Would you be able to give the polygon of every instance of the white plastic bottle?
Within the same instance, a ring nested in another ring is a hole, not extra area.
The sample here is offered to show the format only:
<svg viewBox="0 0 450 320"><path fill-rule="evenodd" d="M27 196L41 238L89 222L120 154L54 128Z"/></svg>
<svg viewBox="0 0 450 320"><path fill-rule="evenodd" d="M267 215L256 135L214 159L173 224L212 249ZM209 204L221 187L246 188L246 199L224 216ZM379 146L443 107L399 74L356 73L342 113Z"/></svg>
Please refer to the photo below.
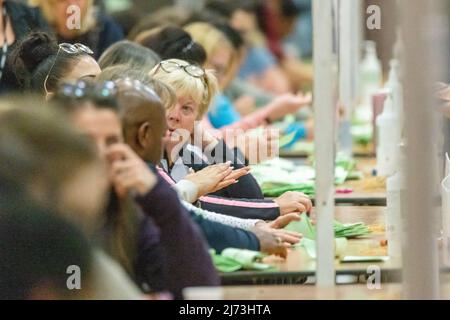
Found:
<svg viewBox="0 0 450 320"><path fill-rule="evenodd" d="M366 121L368 122L372 120L372 95L376 93L381 88L382 82L382 68L381 63L377 56L376 47L376 43L372 41L365 41L365 55L360 67L361 93L361 105L357 109L356 116L358 120Z"/></svg>
<svg viewBox="0 0 450 320"><path fill-rule="evenodd" d="M389 93L384 104L383 112L376 118L377 136L377 148L376 152L377 156L377 175L382 176L391 176L397 171L399 162L399 156L400 132L398 129L398 118L393 106L392 98Z"/></svg>
<svg viewBox="0 0 450 320"><path fill-rule="evenodd" d="M400 171L387 178L386 184L387 190L387 196L386 225L386 232L388 243L388 256L396 258L401 258L402 240L401 241L402 229L401 209L402 197L404 193L404 178Z"/></svg>
<svg viewBox="0 0 450 320"><path fill-rule="evenodd" d="M391 92L393 101L394 111L395 112L399 122L397 127L400 132L400 136L402 136L403 130L403 97L402 86L399 79L399 63L397 59L392 59L390 62L390 69L389 73L388 80L385 85L385 89L390 92Z"/></svg>

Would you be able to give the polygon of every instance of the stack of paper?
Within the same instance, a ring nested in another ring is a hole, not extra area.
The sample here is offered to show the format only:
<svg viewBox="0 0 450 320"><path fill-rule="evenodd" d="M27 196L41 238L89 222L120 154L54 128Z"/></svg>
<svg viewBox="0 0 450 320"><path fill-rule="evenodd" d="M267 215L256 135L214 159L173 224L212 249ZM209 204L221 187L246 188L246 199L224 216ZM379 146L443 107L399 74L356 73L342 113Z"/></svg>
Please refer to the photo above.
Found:
<svg viewBox="0 0 450 320"><path fill-rule="evenodd" d="M260 262L266 255L260 252L243 249L232 248L228 248L223 250L221 254L217 254L214 249L213 251L211 248L210 252L212 259L214 265L219 272L229 273L230 272L234 272L242 269L247 270L276 270L276 268Z"/></svg>
<svg viewBox="0 0 450 320"><path fill-rule="evenodd" d="M255 178L262 189L264 195L268 197L277 197L287 191L299 191L311 196L314 195L315 189L314 190L315 171L313 166L307 165L295 165L292 161L279 158L275 158L256 165L252 166L252 174ZM362 175L352 175L356 163L354 159L339 153L336 158L335 173L335 185L343 184L351 175L354 179Z"/></svg>
<svg viewBox="0 0 450 320"><path fill-rule="evenodd" d="M358 223L344 224L334 220L334 230L336 238L340 238L344 237L347 238L359 237L367 235L371 233L369 229L364 223L360 222ZM286 226L285 229L291 231L299 232L305 237L314 240L316 237L316 230L315 226L311 223L310 219L306 213L302 213L300 221L293 221Z"/></svg>
<svg viewBox="0 0 450 320"><path fill-rule="evenodd" d="M315 241L316 237L316 228L311 222L310 218L304 213L302 213L300 221L294 221L284 228L290 231L294 231L302 234L303 238L297 246L304 248L309 256L314 259L316 258L316 245ZM362 223L344 224L337 221L334 222L335 240L335 256L342 256L345 252L347 244L346 238L362 236L369 234L370 232L367 226Z"/></svg>

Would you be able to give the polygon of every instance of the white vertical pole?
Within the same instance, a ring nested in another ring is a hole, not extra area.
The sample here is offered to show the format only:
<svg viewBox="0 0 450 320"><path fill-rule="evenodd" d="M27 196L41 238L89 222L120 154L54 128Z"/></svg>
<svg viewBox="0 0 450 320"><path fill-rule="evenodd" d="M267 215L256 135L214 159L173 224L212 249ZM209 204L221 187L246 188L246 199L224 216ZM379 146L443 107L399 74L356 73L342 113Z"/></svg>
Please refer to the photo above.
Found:
<svg viewBox="0 0 450 320"><path fill-rule="evenodd" d="M339 17L339 93L340 101L344 108L345 113L339 124L339 150L349 155L353 154L352 153L351 118L353 110L356 103L357 91L357 84L359 68L359 47L358 34L361 30L360 21L361 14L359 5L361 0L346 0L340 2Z"/></svg>
<svg viewBox="0 0 450 320"><path fill-rule="evenodd" d="M359 35L361 28L361 12L360 10L361 0L345 0L340 2L340 28L339 51L339 60L340 64L339 69L339 73L340 99L346 109L346 116L350 121L352 112L357 98L357 85L360 61L359 60L360 43Z"/></svg>
<svg viewBox="0 0 450 320"><path fill-rule="evenodd" d="M440 23L439 15L445 8L446 0L425 1L421 0L399 0L399 9L404 45L404 55L401 59L403 73L406 149L407 162L406 169L406 204L401 206L407 210L402 213L405 218L404 234L402 250L403 264L404 298L411 299L435 299L439 297L439 273L437 239L438 210L437 205L439 181L438 174L436 139L436 129L438 129L437 110L433 96L433 85L438 79L439 69L448 72L446 61L440 54L448 52L448 39L445 35L448 25Z"/></svg>
<svg viewBox="0 0 450 320"><path fill-rule="evenodd" d="M334 234L333 227L334 205L334 142L335 108L334 79L333 65L334 61L332 44L333 44L332 0L313 0L313 23L314 51L313 55L314 67L314 98L315 146L316 194L315 199L317 222L317 286L334 286L335 282L334 263Z"/></svg>

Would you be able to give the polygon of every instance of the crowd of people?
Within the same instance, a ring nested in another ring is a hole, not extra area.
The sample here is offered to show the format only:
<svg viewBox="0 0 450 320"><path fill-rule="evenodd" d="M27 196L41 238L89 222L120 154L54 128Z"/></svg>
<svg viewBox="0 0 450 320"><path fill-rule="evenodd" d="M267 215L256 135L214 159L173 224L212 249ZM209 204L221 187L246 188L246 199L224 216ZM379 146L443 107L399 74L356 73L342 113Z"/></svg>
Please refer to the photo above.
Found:
<svg viewBox="0 0 450 320"><path fill-rule="evenodd" d="M249 163L262 160L276 153L278 134L271 124L311 104L311 95L305 91L311 84L311 71L307 65L284 50L282 41L293 32L300 10L295 1L281 0L255 1L207 1L201 12L168 7L144 15L130 27L116 22L94 0L31 0L27 3L1 0L0 39L3 43L0 72L0 298L15 299L181 299L184 287L221 285L209 252L212 248L218 253L227 248L249 249L286 258L290 246L300 241L300 234L282 229L292 221L299 221L301 213L312 211L311 199L299 192L287 192L274 199L265 199L249 167ZM70 28L68 8L75 5L80 9L81 28ZM81 270L81 289L68 286L71 270ZM311 137L312 122L303 122L303 138Z"/></svg>

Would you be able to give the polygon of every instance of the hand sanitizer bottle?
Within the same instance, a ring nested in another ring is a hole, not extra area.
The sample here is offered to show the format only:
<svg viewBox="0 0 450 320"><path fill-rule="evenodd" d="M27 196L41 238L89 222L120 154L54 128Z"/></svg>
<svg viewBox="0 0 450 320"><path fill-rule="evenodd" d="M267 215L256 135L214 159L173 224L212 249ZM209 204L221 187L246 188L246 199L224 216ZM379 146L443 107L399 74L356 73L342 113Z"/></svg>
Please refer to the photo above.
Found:
<svg viewBox="0 0 450 320"><path fill-rule="evenodd" d="M398 118L394 110L391 94L388 94L384 106L383 113L376 118L377 135L378 133L377 142L377 174L380 176L389 176L394 174L398 168L399 147L400 139L398 127Z"/></svg>
<svg viewBox="0 0 450 320"><path fill-rule="evenodd" d="M387 190L386 230L386 232L388 243L388 254L390 257L401 258L401 250L402 246L401 239L401 229L402 227L401 210L402 197L404 188L404 178L400 171L387 178L386 184Z"/></svg>
<svg viewBox="0 0 450 320"><path fill-rule="evenodd" d="M365 41L365 56L362 62L360 71L361 73L361 104L357 110L356 118L359 120L370 122L372 118L372 95L376 93L381 88L382 82L382 67L376 52L376 43L372 41Z"/></svg>

